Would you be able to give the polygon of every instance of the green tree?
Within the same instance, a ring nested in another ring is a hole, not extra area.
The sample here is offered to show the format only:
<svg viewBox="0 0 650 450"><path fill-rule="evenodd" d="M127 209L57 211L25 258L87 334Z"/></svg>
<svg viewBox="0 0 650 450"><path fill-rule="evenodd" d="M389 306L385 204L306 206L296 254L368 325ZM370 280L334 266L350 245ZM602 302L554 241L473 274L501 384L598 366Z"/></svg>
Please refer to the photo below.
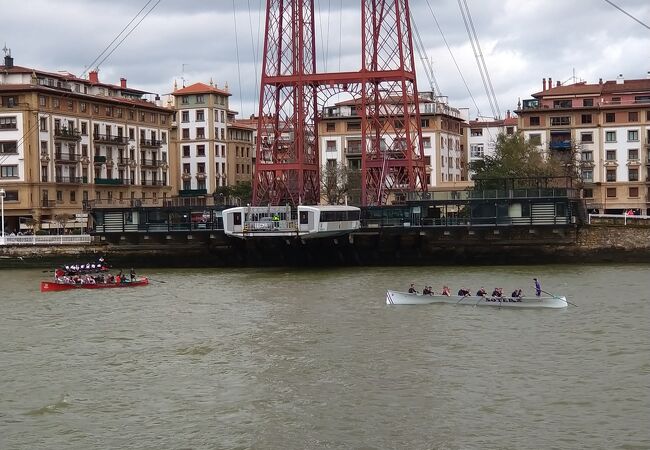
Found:
<svg viewBox="0 0 650 450"><path fill-rule="evenodd" d="M239 200L239 204L244 205L251 203L252 199L252 183L247 181L239 183L231 187L231 198Z"/></svg>
<svg viewBox="0 0 650 450"><path fill-rule="evenodd" d="M522 133L518 133L511 135L501 134L497 137L494 154L485 156L483 160L470 163L470 169L475 173L474 178L476 184L488 189L502 187L502 180L516 178L542 178L565 177L571 178L572 182L579 178L579 160L576 156L578 149L572 142L571 149L560 152L545 153L539 150L538 146L525 139Z"/></svg>
<svg viewBox="0 0 650 450"><path fill-rule="evenodd" d="M360 171L352 169L343 163L336 162L331 164L329 163L322 167L321 172L321 196L326 203L332 205L339 205L343 204L347 201L353 203L355 202L355 198L359 195L358 191L360 187Z"/></svg>

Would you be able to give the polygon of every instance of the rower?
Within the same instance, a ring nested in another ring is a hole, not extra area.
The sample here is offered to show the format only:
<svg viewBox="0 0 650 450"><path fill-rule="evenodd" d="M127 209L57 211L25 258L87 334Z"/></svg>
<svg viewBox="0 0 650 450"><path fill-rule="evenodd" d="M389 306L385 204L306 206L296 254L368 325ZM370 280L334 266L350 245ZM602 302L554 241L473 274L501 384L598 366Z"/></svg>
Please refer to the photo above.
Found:
<svg viewBox="0 0 650 450"><path fill-rule="evenodd" d="M478 296L482 297L487 295L487 292L484 287L481 287L479 291L477 291L476 296Z"/></svg>
<svg viewBox="0 0 650 450"><path fill-rule="evenodd" d="M415 294L417 294L417 292L415 288L414 289L414 285L412 282L408 290L408 293Z"/></svg>
<svg viewBox="0 0 650 450"><path fill-rule="evenodd" d="M447 296L451 296L449 287L445 285L444 287L443 285L442 295Z"/></svg>
<svg viewBox="0 0 650 450"><path fill-rule="evenodd" d="M430 295L431 293L428 286L426 286L423 288L422 295Z"/></svg>

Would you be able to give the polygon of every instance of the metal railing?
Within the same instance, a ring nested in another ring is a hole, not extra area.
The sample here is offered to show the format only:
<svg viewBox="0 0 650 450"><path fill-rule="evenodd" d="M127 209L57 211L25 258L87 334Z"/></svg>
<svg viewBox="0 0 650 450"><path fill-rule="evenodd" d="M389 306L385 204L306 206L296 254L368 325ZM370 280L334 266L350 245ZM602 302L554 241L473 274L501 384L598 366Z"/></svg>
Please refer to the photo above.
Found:
<svg viewBox="0 0 650 450"><path fill-rule="evenodd" d="M80 235L42 235L20 236L4 236L4 243L0 236L0 245L71 245L90 244L92 241L92 236L85 234Z"/></svg>
<svg viewBox="0 0 650 450"><path fill-rule="evenodd" d="M65 139L80 140L81 138L81 132L75 129L59 128L55 128L54 133L55 138Z"/></svg>
<svg viewBox="0 0 650 450"><path fill-rule="evenodd" d="M55 151L54 160L60 162L68 162L77 163L81 161L81 155L76 153L56 152Z"/></svg>
<svg viewBox="0 0 650 450"><path fill-rule="evenodd" d="M94 141L99 142L112 144L117 145L128 145L128 137L124 136L115 135L107 134L95 134L93 137Z"/></svg>
<svg viewBox="0 0 650 450"><path fill-rule="evenodd" d="M650 225L650 215L629 215L625 213L621 214L588 214L588 224L621 224L625 225L632 224L637 224Z"/></svg>
<svg viewBox="0 0 650 450"><path fill-rule="evenodd" d="M161 140L147 139L140 139L140 145L146 147L160 147L162 146L162 142Z"/></svg>

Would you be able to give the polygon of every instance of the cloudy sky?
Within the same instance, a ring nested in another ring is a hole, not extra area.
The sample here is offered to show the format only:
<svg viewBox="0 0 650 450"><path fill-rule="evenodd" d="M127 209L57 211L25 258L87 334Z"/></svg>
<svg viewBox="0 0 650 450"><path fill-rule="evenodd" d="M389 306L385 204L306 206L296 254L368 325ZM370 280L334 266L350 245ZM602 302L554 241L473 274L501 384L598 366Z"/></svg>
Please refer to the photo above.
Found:
<svg viewBox="0 0 650 450"><path fill-rule="evenodd" d="M598 78L613 79L620 73L627 78L645 78L650 70L650 31L601 0L467 0L502 113L516 107L518 100L540 90L542 77L570 83L574 73L578 78L597 83ZM220 88L227 83L233 95L231 107L249 115L255 111L258 90L263 29L262 0L151 0L147 7L156 7L100 66L101 81L117 83L121 76L128 78L130 86L162 94L171 92L175 79L180 83L208 82L212 78ZM143 0L0 0L0 44L7 44L17 65L53 71L66 70L80 76L148 2ZM454 107L469 107L471 116L492 115L456 0L411 0L411 7L441 91ZM356 70L360 67L360 0L316 0L317 18L318 66L329 71ZM650 0L614 0L618 5L646 23L650 23ZM478 111L459 75L427 4L432 7L478 107ZM419 90L429 90L429 83L418 59Z"/></svg>

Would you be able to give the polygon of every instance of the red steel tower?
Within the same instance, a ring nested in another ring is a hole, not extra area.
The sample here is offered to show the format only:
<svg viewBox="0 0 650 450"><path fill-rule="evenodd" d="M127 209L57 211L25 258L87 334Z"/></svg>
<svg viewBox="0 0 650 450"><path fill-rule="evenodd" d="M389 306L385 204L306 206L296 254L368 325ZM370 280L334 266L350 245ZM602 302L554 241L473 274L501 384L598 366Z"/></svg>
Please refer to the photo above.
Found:
<svg viewBox="0 0 650 450"><path fill-rule="evenodd" d="M363 205L384 205L394 194L427 190L426 174L422 143L419 101L416 80L409 6L409 0L361 0L362 66L358 72L318 73L316 67L314 0L267 0L266 29L258 127L256 174L254 182L254 202L259 205L317 204L320 197L320 169L318 151L318 124L324 104L319 104L319 92L336 90L348 92L355 97L357 113L361 122L362 171L361 176L361 201Z"/></svg>

